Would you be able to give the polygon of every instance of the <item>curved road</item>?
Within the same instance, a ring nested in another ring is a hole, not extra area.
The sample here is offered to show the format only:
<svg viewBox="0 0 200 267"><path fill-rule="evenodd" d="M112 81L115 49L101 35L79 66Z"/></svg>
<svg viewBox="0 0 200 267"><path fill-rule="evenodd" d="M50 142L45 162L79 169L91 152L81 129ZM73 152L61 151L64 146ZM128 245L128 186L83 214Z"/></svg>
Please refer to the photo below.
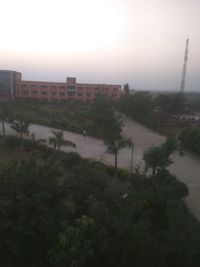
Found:
<svg viewBox="0 0 200 267"><path fill-rule="evenodd" d="M188 207L198 220L200 220L200 158L193 155L189 153L187 153L182 157L176 154L173 155L173 159L174 163L169 167L170 172L177 176L178 179L184 182L188 186L189 190L189 195L186 199L186 203ZM142 159L143 152L147 149L152 145L159 145L165 141L165 137L158 134L159 133L154 132L138 123L127 118L124 118L123 133L126 137L130 137L134 142L135 146L134 151L133 165L143 171L144 167L144 163ZM85 138L81 135L66 131L64 131L65 138L70 140L78 146L74 149L65 148L62 150L68 151L72 150L77 152L83 157L92 159L99 160L107 164L114 165L114 157L106 152L106 148L102 140L86 136ZM51 131L54 129L48 127L36 125L30 125L30 132L35 133L36 139L45 138L43 139L47 139L52 135ZM130 169L131 153L130 149L124 149L120 151L118 161L119 167ZM11 131L8 125L6 125L7 131Z"/></svg>

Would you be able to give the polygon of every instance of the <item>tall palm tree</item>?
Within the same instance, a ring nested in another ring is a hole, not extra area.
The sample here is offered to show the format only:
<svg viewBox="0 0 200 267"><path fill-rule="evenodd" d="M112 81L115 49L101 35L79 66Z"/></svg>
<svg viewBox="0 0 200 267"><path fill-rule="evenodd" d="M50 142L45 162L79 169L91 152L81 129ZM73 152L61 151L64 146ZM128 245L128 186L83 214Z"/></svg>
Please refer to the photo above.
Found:
<svg viewBox="0 0 200 267"><path fill-rule="evenodd" d="M53 145L54 149L56 149L60 150L62 146L67 146L75 148L77 146L74 143L69 140L65 140L64 137L63 131L59 130L57 131L52 131L52 132L54 136L49 138L49 145Z"/></svg>
<svg viewBox="0 0 200 267"><path fill-rule="evenodd" d="M131 161L130 170L130 174L134 173L133 172L133 157L134 147L134 143L131 139L130 141L131 155Z"/></svg>
<svg viewBox="0 0 200 267"><path fill-rule="evenodd" d="M10 102L7 101L5 102L6 101L2 102L4 101L0 102L0 118L2 125L2 133L5 138L6 133L5 130L5 121L10 117L11 109Z"/></svg>
<svg viewBox="0 0 200 267"><path fill-rule="evenodd" d="M128 147L130 148L132 144L132 141L129 139L122 137L116 138L118 139L111 137L107 137L104 142L107 147L107 152L114 155L115 162L114 165L114 177L117 177L118 157L119 151L124 148Z"/></svg>
<svg viewBox="0 0 200 267"><path fill-rule="evenodd" d="M20 134L20 137L22 141L25 134L26 135L28 136L29 134L29 123L26 121L22 120L22 118L20 117L17 119L12 121L11 128L15 131L18 133L16 134Z"/></svg>

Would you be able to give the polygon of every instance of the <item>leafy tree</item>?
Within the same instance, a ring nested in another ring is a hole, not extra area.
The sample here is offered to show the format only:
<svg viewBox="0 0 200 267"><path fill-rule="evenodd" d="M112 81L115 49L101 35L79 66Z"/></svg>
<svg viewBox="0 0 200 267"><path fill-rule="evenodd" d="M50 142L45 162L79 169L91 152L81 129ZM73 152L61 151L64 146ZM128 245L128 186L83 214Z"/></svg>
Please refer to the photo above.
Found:
<svg viewBox="0 0 200 267"><path fill-rule="evenodd" d="M57 130L59 131L52 131L52 132L54 135L54 137L50 137L49 140L49 144L52 145L53 145L54 149L56 149L60 150L62 146L67 146L75 148L77 146L74 143L69 140L65 140L63 131L59 130L61 131Z"/></svg>
<svg viewBox="0 0 200 267"><path fill-rule="evenodd" d="M105 140L105 144L107 147L107 149L108 153L113 154L115 159L114 168L115 168L114 177L117 177L118 158L119 151L124 148L133 146L132 145L132 143L130 139L125 139L127 138L121 137L116 139L116 138L109 136L111 137L106 138Z"/></svg>
<svg viewBox="0 0 200 267"><path fill-rule="evenodd" d="M151 100L150 95L138 92L133 95L125 95L120 98L118 102L117 107L119 111L124 113L134 119L142 123L146 121L149 115L150 110Z"/></svg>
<svg viewBox="0 0 200 267"><path fill-rule="evenodd" d="M122 123L120 114L116 112L114 106L113 102L108 99L104 96L100 95L97 95L94 101L91 106L91 112L94 124L94 127L99 135L104 138L109 135L110 136L120 137L121 127Z"/></svg>
<svg viewBox="0 0 200 267"><path fill-rule="evenodd" d="M164 169L172 163L172 161L170 158L171 154L177 149L177 144L175 140L171 139L167 139L167 141L163 144L160 146L154 146L150 147L147 151L145 151L143 155L143 159L145 162L145 166L146 170L151 169L152 169L152 175L155 176L156 172L160 169Z"/></svg>
<svg viewBox="0 0 200 267"><path fill-rule="evenodd" d="M58 249L59 253L57 255L57 263L61 264L61 266L91 266L91 261L95 254L94 241L95 231L94 224L94 220L84 215L79 218L75 220L75 225L73 226L66 225L64 231L58 235Z"/></svg>

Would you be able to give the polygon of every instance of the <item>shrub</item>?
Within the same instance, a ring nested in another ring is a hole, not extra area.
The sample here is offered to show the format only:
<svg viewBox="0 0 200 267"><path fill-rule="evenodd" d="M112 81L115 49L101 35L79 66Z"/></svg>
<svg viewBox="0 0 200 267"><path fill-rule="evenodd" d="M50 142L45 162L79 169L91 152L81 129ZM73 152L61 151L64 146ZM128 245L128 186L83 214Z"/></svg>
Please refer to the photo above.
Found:
<svg viewBox="0 0 200 267"><path fill-rule="evenodd" d="M63 165L64 166L68 167L72 167L78 165L81 161L81 157L78 153L74 152L64 153L61 152L61 161Z"/></svg>
<svg viewBox="0 0 200 267"><path fill-rule="evenodd" d="M10 148L15 149L19 147L20 147L21 143L20 144L20 139L18 137L12 136L7 136L3 138L2 139L2 146L7 147L5 148Z"/></svg>

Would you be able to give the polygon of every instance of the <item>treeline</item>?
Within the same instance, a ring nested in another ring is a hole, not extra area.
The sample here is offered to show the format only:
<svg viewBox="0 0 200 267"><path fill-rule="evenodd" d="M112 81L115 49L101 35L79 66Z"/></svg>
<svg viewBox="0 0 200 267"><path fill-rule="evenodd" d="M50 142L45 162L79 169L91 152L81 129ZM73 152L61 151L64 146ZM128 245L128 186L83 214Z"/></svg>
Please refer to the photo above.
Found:
<svg viewBox="0 0 200 267"><path fill-rule="evenodd" d="M112 127L115 120L116 112L122 113L152 128L156 128L156 123L153 117L155 108L160 107L162 111L170 114L179 112L185 109L184 108L185 98L180 93L168 94L159 94L155 97L152 97L149 93L138 92L133 95L125 94L116 102L110 100L104 96L98 94L93 103L89 103L85 104L77 101L71 102L70 101L53 103L43 102L31 100L18 100L4 103L0 101L0 120L9 120L18 117L23 116L23 120L32 123L44 125L55 128L81 133L86 130L87 134L99 137L103 137L106 125L104 124L103 119L107 121L109 120ZM114 127L118 127L116 124Z"/></svg>
<svg viewBox="0 0 200 267"><path fill-rule="evenodd" d="M2 129L4 128L4 122L22 121L31 124L38 124L60 129L65 130L76 132L82 134L85 130L87 135L90 135L103 138L108 125L115 130L119 132L120 130L120 126L118 123L117 115L115 111L114 103L107 98L100 95L98 95L93 103L84 104L84 103L78 101L70 102L62 102L52 103L29 100L20 100L12 101L0 102L0 120L2 123ZM2 134L5 131L2 130Z"/></svg>
<svg viewBox="0 0 200 267"><path fill-rule="evenodd" d="M165 163L160 161L155 167L155 172L148 176L137 172L133 174L118 169L117 178L114 178L115 169L96 162L84 160L77 153L66 153L49 148L34 141L24 140L22 149L19 142L12 151L23 150L29 153L25 160L14 159L10 161L1 161L0 166L0 265L6 267L62 267L66 266L91 267L130 267L134 266L145 267L149 266L156 267L196 267L200 266L200 225L190 216L182 198L188 195L188 188L165 169ZM170 142L157 149L152 147L154 158L163 155L168 159L169 151L174 149L174 144ZM9 137L0 138L0 150L12 147L8 141ZM147 161L147 168L153 168L153 161Z"/></svg>
<svg viewBox="0 0 200 267"><path fill-rule="evenodd" d="M116 106L118 110L135 120L148 126L152 128L156 128L157 124L156 114L154 113L156 108L159 108L159 114L162 115L162 113L169 114L169 115L174 114L185 111L186 99L184 95L180 93L169 93L171 94L160 93L153 97L152 95L147 92L137 92L132 95L128 94L124 94L119 100ZM164 122L164 117L160 122L161 126Z"/></svg>

